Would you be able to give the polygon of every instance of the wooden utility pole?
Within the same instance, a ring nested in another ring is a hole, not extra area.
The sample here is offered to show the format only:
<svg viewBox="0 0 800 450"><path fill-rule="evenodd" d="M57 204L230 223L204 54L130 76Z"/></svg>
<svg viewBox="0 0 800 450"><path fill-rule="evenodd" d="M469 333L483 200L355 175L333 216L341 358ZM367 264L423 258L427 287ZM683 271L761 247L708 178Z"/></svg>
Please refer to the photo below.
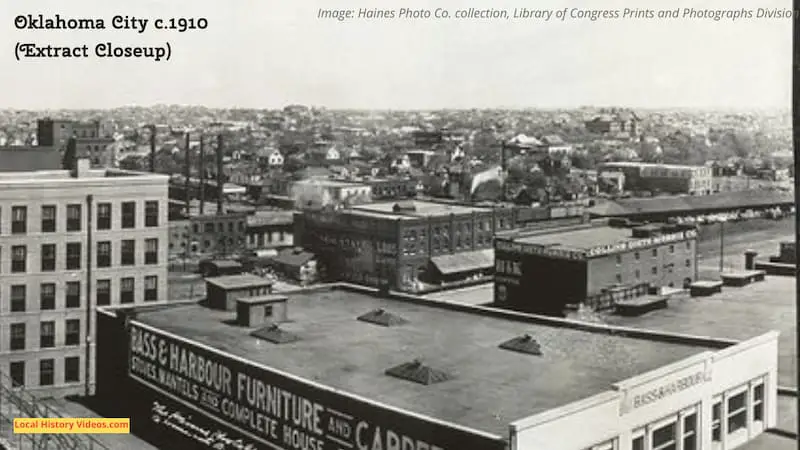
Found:
<svg viewBox="0 0 800 450"><path fill-rule="evenodd" d="M216 179L217 183L217 214L223 214L223 196L224 192L223 183L223 137L221 133L217 135L217 147L216 151L217 173Z"/></svg>
<svg viewBox="0 0 800 450"><path fill-rule="evenodd" d="M191 185L190 181L191 175L191 165L190 142L190 133L186 131L185 135L184 158L185 158L184 162L185 190L185 206L187 218L190 214L191 196Z"/></svg>
<svg viewBox="0 0 800 450"><path fill-rule="evenodd" d="M199 211L200 215L204 215L204 209L206 189L206 166L205 162L204 141L204 137L201 133L199 145L199 180L200 184L199 201Z"/></svg>
<svg viewBox="0 0 800 450"><path fill-rule="evenodd" d="M149 141L150 145L149 162L149 168L151 173L155 173L156 151L156 125L149 125L148 127L150 130L150 136Z"/></svg>

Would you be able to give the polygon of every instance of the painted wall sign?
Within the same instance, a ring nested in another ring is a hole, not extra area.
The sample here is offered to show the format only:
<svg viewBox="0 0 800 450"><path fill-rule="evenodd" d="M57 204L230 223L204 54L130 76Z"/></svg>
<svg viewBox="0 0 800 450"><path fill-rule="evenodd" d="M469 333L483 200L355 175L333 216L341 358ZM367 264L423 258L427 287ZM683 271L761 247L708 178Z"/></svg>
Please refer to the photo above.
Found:
<svg viewBox="0 0 800 450"><path fill-rule="evenodd" d="M672 396L700 386L712 381L711 365L708 360L700 364L683 370L667 378L662 378L646 384L630 387L623 390L624 394L620 412L626 414L636 410L665 400Z"/></svg>
<svg viewBox="0 0 800 450"><path fill-rule="evenodd" d="M209 417L258 443L257 448L297 450L358 450L397 449L452 450L462 448L503 449L502 441L382 408L345 395L322 389L245 362L152 330L131 322L129 329L130 348L129 377L152 390L162 392ZM222 446L210 436L221 436L219 432L191 425L191 418L154 406L152 420L196 440L209 440L209 448L249 450L229 443Z"/></svg>
<svg viewBox="0 0 800 450"><path fill-rule="evenodd" d="M539 245L531 244L525 244L516 242L497 240L495 246L496 251L505 251L513 253L518 253L534 255L539 255L561 259L573 260L578 261L585 260L585 256L584 252L573 251L556 248L551 248Z"/></svg>
<svg viewBox="0 0 800 450"><path fill-rule="evenodd" d="M587 257L596 257L643 248L696 238L696 232L692 230L681 232L641 239L622 242L615 244L596 247L591 249L586 252Z"/></svg>

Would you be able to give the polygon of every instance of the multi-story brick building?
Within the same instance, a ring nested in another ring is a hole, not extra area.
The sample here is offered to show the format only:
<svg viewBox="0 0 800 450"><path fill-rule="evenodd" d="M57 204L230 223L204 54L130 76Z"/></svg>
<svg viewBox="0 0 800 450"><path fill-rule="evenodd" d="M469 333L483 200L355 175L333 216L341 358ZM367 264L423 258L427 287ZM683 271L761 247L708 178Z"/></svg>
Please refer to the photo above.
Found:
<svg viewBox="0 0 800 450"><path fill-rule="evenodd" d="M229 212L222 214L208 214L191 216L186 220L170 221L169 226L169 251L172 256L190 256L223 255L235 253L246 248L248 212Z"/></svg>
<svg viewBox="0 0 800 450"><path fill-rule="evenodd" d="M709 167L696 166L642 163L636 162L613 162L604 164L599 172L622 172L625 176L625 190L645 190L676 194L707 195L712 193L713 187L713 169Z"/></svg>
<svg viewBox="0 0 800 450"><path fill-rule="evenodd" d="M563 229L499 235L495 242L495 303L524 311L546 314L561 314L567 306L585 303L595 305L647 294L651 288L687 288L697 277L696 231L691 227L655 224L632 229L587 224Z"/></svg>
<svg viewBox="0 0 800 450"><path fill-rule="evenodd" d="M295 243L317 254L328 278L375 286L388 286L394 289L414 291L420 282L436 283L456 280L481 274L493 268L492 240L496 231L516 228L516 208L487 208L419 201L401 202L381 202L340 209L306 211L295 214Z"/></svg>
<svg viewBox="0 0 800 450"><path fill-rule="evenodd" d="M76 143L77 157L88 158L93 166L110 166L112 157L108 149L114 141L108 134L100 121L84 122L78 122L70 120L64 120L42 119L37 122L37 140L39 146L51 146L63 152L69 139L74 136Z"/></svg>
<svg viewBox="0 0 800 450"><path fill-rule="evenodd" d="M99 305L134 304L167 300L167 176L111 170L90 170L88 160L79 160L75 171L44 171L0 173L0 300L0 370L27 389L45 395L63 395L85 392L87 360L90 364L88 385L93 383L93 337L88 350L86 335L94 336L94 308Z"/></svg>

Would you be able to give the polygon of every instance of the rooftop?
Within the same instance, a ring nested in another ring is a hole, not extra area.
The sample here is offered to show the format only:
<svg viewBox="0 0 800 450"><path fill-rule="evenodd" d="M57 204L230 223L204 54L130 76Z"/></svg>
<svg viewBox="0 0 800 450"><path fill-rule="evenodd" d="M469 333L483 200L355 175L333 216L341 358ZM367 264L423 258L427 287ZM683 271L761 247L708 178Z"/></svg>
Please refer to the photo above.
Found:
<svg viewBox="0 0 800 450"><path fill-rule="evenodd" d="M255 285L270 285L273 283L267 279L251 274L241 274L239 275L229 275L217 277L206 278L206 282L226 290L237 289L248 287Z"/></svg>
<svg viewBox="0 0 800 450"><path fill-rule="evenodd" d="M525 237L515 238L514 242L547 246L550 248L566 249L578 251L585 251L599 246L612 245L622 242L640 240L632 237L632 230L627 228L619 228L604 226L593 226L593 227L581 229L567 230L560 232L541 234Z"/></svg>
<svg viewBox="0 0 800 450"><path fill-rule="evenodd" d="M795 301L796 297L794 277L767 276L764 281L737 288L724 286L721 293L712 296L670 300L668 309L654 311L639 317L624 317L613 315L598 314L594 317L573 317L582 320L588 320L622 326L687 334L741 340L749 339L771 330L779 330L779 384L788 387L796 386L796 345L797 327Z"/></svg>
<svg viewBox="0 0 800 450"><path fill-rule="evenodd" d="M127 181L140 180L144 182L152 182L158 180L166 185L169 179L168 175L155 174L147 172L139 172L116 169L92 169L85 166L77 170L77 174L68 170L52 170L4 171L0 168L0 185L8 186L15 185L34 185L39 186L43 183L54 184L69 184L102 181L107 184L113 179L119 180L121 178ZM0 166L6 167L5 153L0 153Z"/></svg>
<svg viewBox="0 0 800 450"><path fill-rule="evenodd" d="M42 170L60 170L62 165L60 153L54 147L34 146L2 146L0 149L0 172L26 172Z"/></svg>
<svg viewBox="0 0 800 450"><path fill-rule="evenodd" d="M506 435L509 422L608 390L614 383L702 352L704 348L621 337L614 335L551 327L491 317L479 313L459 312L434 306L386 299L337 289L289 293L289 322L280 324L280 329L297 337L297 341L278 345L250 336L253 330L226 324L234 313L207 309L197 304L174 305L152 310L141 309L136 320L270 367L396 407L498 435ZM399 326L377 326L357 319L378 309L407 321ZM386 371L393 368L408 375L421 375L421 381L414 382L386 375ZM512 339L529 340L537 341L512 351L499 347Z"/></svg>
<svg viewBox="0 0 800 450"><path fill-rule="evenodd" d="M392 202L382 202L359 205L351 207L352 210L383 214L412 217L445 216L452 214L460 215L469 214L473 212L490 211L490 209L452 204L412 200L414 201ZM396 210L395 205L401 205L400 209Z"/></svg>

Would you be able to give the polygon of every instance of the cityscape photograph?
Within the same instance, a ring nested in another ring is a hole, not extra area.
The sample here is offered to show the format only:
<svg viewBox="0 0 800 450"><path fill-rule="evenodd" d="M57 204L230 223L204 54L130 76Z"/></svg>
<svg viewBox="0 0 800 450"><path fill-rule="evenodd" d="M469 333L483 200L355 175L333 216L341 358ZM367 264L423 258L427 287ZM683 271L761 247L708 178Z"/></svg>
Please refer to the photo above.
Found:
<svg viewBox="0 0 800 450"><path fill-rule="evenodd" d="M177 0L158 12L153 4L81 0L67 6L48 0L36 12L25 2L14 0L0 9L7 23L92 24L92 28L36 34L22 26L0 28L9 42L32 42L45 36L66 46L109 39L108 45L166 45L172 55L163 61L46 59L17 61L7 48L0 83L7 87L0 104L0 449L437 450L780 450L798 447L797 274L794 136L792 109L792 20L785 18L786 1L616 2L594 9L552 0L533 6L519 2L429 7L419 2L391 2L378 10L365 0L284 4ZM51 425L68 418L129 420L123 431L64 432ZM54 432L22 432L19 418L35 419ZM135 25L138 31L102 30L103 21ZM180 34L149 30L169 21L182 24Z"/></svg>

